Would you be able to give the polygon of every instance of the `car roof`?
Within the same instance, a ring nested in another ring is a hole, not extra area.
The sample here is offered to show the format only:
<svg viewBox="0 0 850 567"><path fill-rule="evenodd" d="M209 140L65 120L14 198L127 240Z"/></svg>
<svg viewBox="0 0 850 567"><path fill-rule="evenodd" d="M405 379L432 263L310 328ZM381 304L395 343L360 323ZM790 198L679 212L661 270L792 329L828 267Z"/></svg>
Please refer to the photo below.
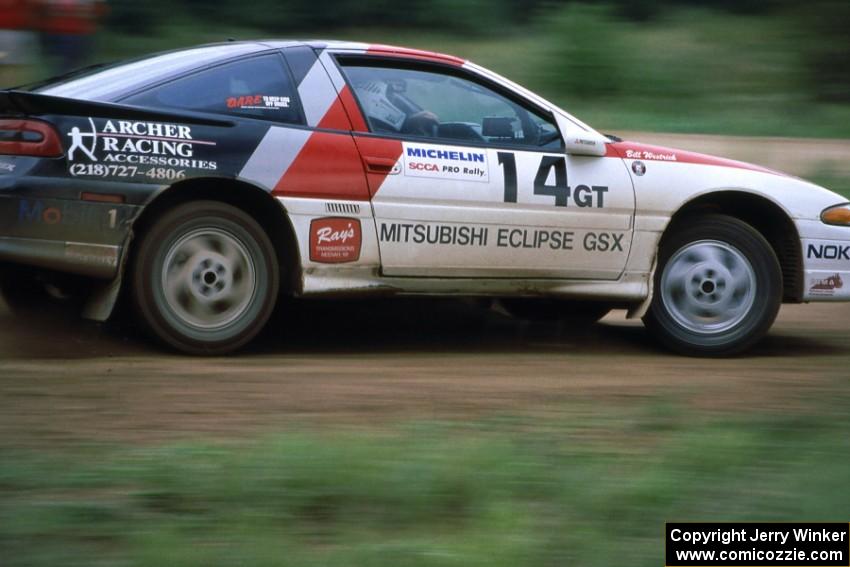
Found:
<svg viewBox="0 0 850 567"><path fill-rule="evenodd" d="M72 98L107 101L116 99L139 86L171 76L178 76L199 67L215 64L232 58L264 51L303 46L319 50L327 49L369 55L380 55L422 60L458 66L465 65L465 59L429 51L389 45L333 40L269 39L265 40L224 41L151 54L135 60L121 61L109 66L93 69L89 72L47 81L33 90L42 94Z"/></svg>
<svg viewBox="0 0 850 567"><path fill-rule="evenodd" d="M342 51L350 51L373 55L381 55L426 60L460 66L466 62L464 59L451 55L430 51L400 46L372 43L320 39L310 40L276 40L257 41L263 45L277 49L302 45L317 49L326 49Z"/></svg>
<svg viewBox="0 0 850 567"><path fill-rule="evenodd" d="M243 55L248 55L270 49L259 42L228 42L224 43L201 45L183 49L151 54L140 58L120 61L106 66L98 67L49 80L32 89L40 94L88 100L103 101L113 100L121 94L142 85L160 80L165 77L179 75L197 68L218 63Z"/></svg>

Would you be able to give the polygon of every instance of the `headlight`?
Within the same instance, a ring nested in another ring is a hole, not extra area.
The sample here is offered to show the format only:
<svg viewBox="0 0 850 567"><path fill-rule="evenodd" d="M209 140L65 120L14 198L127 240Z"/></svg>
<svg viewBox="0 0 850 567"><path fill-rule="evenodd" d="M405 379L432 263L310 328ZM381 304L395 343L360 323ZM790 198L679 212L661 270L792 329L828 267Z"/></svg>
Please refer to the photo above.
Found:
<svg viewBox="0 0 850 567"><path fill-rule="evenodd" d="M841 205L835 206L826 209L822 212L821 217L822 222L832 225L846 226L850 226L850 204L845 204Z"/></svg>

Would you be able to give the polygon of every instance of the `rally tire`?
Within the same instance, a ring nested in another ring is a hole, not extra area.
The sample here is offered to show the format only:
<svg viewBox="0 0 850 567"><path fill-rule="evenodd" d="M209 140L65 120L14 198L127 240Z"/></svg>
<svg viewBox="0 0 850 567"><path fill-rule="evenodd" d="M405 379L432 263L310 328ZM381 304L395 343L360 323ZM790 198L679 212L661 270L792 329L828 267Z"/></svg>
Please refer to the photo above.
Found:
<svg viewBox="0 0 850 567"><path fill-rule="evenodd" d="M688 356L720 357L738 354L750 348L766 334L778 314L783 293L781 268L775 252L763 236L748 224L729 216L714 214L702 216L672 228L670 234L662 242L654 283L653 299L649 310L643 320L650 334L671 350Z"/></svg>
<svg viewBox="0 0 850 567"><path fill-rule="evenodd" d="M139 318L154 336L171 347L190 354L218 355L234 351L249 342L262 330L274 309L278 293L280 274L275 250L268 236L257 222L240 209L215 201L196 201L180 205L162 216L143 236L132 264L132 301Z"/></svg>

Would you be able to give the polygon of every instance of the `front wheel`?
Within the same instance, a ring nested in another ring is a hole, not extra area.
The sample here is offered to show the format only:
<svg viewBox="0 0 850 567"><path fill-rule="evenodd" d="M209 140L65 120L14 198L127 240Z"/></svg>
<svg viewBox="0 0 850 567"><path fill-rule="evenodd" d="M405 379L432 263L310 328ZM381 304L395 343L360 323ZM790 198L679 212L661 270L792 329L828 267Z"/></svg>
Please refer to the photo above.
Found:
<svg viewBox="0 0 850 567"><path fill-rule="evenodd" d="M223 354L243 346L260 332L273 310L278 292L279 270L274 247L261 226L243 211L222 203L211 201L199 201L180 205L166 214L144 235L134 262L132 294L137 313L152 333L167 344L182 351L195 354Z"/></svg>
<svg viewBox="0 0 850 567"><path fill-rule="evenodd" d="M775 253L765 238L745 222L723 215L707 215L673 231L661 246L652 303L644 322L649 331L667 347L679 353L694 356L727 356L743 352L764 336L776 318L782 299L782 282L781 269Z"/></svg>

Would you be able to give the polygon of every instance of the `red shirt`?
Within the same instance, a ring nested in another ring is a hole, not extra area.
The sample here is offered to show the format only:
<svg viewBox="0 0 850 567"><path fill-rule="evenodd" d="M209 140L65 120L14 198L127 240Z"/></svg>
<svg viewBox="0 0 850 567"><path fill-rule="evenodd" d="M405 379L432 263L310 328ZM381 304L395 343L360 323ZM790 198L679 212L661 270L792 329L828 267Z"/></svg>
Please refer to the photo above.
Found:
<svg viewBox="0 0 850 567"><path fill-rule="evenodd" d="M0 0L0 29L15 30L21 30L30 28L33 22L33 3L29 0Z"/></svg>
<svg viewBox="0 0 850 567"><path fill-rule="evenodd" d="M40 5L38 26L41 31L54 34L87 35L95 32L98 18L106 8L100 0L41 0Z"/></svg>

